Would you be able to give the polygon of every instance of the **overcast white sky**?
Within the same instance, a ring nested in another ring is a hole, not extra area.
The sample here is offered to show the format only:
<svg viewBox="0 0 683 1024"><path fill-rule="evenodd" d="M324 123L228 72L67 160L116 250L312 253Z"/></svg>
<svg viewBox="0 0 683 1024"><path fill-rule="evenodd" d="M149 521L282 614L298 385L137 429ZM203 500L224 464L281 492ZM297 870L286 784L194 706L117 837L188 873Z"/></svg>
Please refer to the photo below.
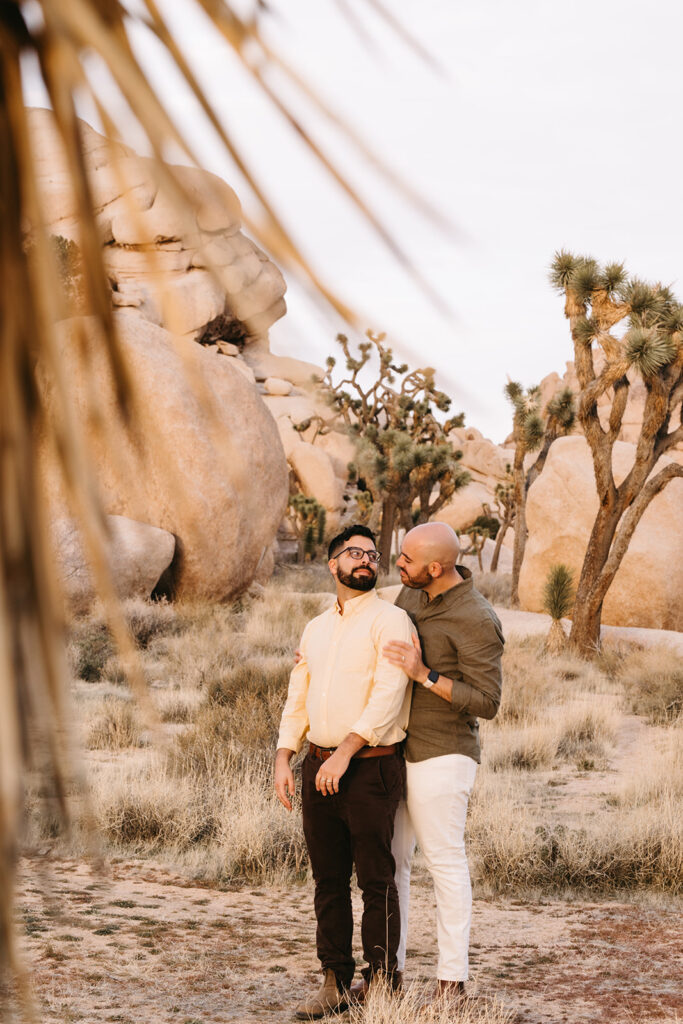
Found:
<svg viewBox="0 0 683 1024"><path fill-rule="evenodd" d="M530 385L554 369L561 373L572 354L561 302L547 284L547 267L555 248L569 247L603 260L622 259L641 277L673 283L680 297L683 224L680 111L683 94L683 6L673 0L575 0L567 5L541 0L384 0L444 68L445 75L434 74L361 0L346 0L372 42L357 33L333 0L271 0L277 15L263 23L270 41L382 156L457 224L461 235L451 241L412 210L370 171L345 141L317 120L298 97L292 96L305 122L313 128L455 312L451 322L439 314L302 150L294 136L269 109L188 0L165 0L163 6L221 115L250 158L283 217L323 276L348 302L368 313L368 326L389 331L413 365L434 365L440 382L472 424L499 442L509 431L509 413L501 393L508 374ZM288 316L271 330L271 349L322 363L333 346L338 323L317 313L301 290L290 285ZM171 110L179 116L201 154L202 163L228 180L244 200L242 185L164 61L148 43L141 41L142 52Z"/></svg>

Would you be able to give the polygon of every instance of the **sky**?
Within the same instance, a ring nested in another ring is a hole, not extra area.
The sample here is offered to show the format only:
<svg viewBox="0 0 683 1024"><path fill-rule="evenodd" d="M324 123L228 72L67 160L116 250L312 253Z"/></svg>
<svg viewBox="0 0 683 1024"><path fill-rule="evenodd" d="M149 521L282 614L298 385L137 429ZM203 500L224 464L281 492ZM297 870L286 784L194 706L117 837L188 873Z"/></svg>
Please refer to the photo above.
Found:
<svg viewBox="0 0 683 1024"><path fill-rule="evenodd" d="M251 162L278 211L325 282L362 314L367 327L385 331L410 366L430 365L468 423L498 442L510 431L510 411L501 393L508 376L530 386L552 371L563 373L572 351L561 299L548 284L548 266L555 249L568 248L607 262L622 258L638 277L670 283L683 299L680 105L683 98L683 65L679 53L683 29L683 6L671 0L574 0L570 5L538 0L420 0L384 0L433 60L429 65L388 26L365 0L270 0L273 14L262 23L268 41L394 170L401 174L457 227L451 235L428 221L369 167L352 145L314 112L305 98L274 76L299 116L334 158L452 312L445 316L399 264L251 84L191 0L165 0L161 5L217 111ZM167 61L143 32L134 34L135 45L151 77L196 150L202 165L226 178L249 209L247 191ZM270 329L271 350L320 363L334 350L340 320L317 307L295 281L288 277L288 315ZM121 106L120 121L125 139L141 150L144 144Z"/></svg>

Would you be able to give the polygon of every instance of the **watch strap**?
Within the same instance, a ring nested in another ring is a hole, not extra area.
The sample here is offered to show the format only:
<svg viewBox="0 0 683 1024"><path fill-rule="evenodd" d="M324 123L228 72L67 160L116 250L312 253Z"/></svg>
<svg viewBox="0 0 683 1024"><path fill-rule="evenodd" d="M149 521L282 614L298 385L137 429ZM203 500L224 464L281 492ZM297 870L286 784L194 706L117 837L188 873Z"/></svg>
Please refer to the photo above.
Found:
<svg viewBox="0 0 683 1024"><path fill-rule="evenodd" d="M432 687L438 681L440 673L433 669L429 671L427 679L423 685L428 689Z"/></svg>

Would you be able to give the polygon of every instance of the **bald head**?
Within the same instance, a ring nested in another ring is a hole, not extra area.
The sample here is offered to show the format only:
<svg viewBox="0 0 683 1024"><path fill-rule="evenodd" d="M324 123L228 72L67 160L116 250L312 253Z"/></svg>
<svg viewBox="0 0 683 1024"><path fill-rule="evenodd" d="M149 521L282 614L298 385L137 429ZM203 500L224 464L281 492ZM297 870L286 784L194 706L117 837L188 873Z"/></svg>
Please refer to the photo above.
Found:
<svg viewBox="0 0 683 1024"><path fill-rule="evenodd" d="M458 584L462 580L455 567L461 552L457 536L451 527L443 523L435 523L420 524L408 532L404 538L400 554L396 562L397 567L400 571L402 584L414 589L421 589L432 595Z"/></svg>
<svg viewBox="0 0 683 1024"><path fill-rule="evenodd" d="M434 522L418 525L405 535L403 549L414 551L421 562L428 564L432 562L438 562L444 570L451 569L455 566L459 557L460 549L458 538L454 530L445 523Z"/></svg>

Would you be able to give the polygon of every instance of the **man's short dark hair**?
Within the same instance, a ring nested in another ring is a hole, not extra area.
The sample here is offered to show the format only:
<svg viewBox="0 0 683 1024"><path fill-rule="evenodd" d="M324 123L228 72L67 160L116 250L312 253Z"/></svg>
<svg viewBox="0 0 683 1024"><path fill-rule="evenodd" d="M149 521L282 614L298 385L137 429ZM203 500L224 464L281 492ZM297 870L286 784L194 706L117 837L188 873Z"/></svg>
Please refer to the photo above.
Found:
<svg viewBox="0 0 683 1024"><path fill-rule="evenodd" d="M335 553L345 545L352 537L361 536L369 538L376 547L376 540L373 531L363 524L358 524L347 527L330 541L328 549L328 560L334 557Z"/></svg>

